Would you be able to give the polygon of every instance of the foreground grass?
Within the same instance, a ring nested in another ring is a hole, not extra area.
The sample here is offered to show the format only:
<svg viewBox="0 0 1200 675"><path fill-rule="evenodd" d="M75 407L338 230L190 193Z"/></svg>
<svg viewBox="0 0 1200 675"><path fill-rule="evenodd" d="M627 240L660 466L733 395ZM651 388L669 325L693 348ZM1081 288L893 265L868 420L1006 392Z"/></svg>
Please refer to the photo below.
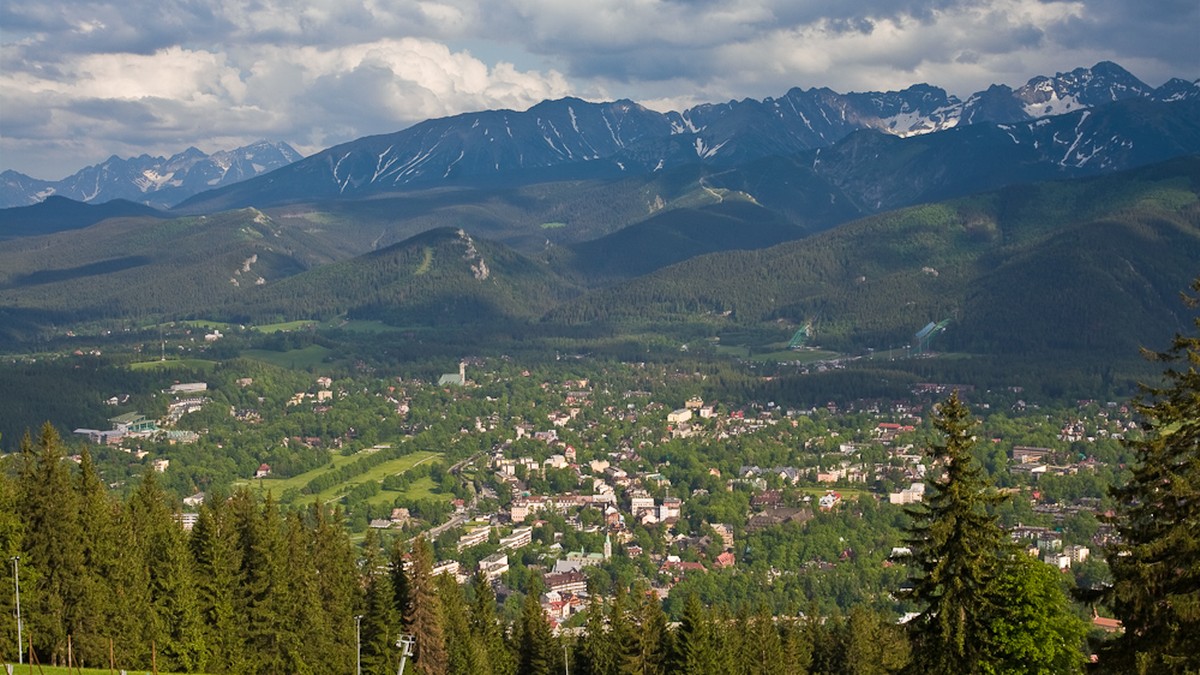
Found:
<svg viewBox="0 0 1200 675"><path fill-rule="evenodd" d="M116 673L121 673L121 668L110 670L106 668L73 668L69 670L51 665L43 665L39 667L28 663L21 665L12 663L12 675L27 675L31 673L38 675L84 675L112 675ZM152 673L150 669L130 668L125 668L125 674L130 675L139 675ZM164 670L160 670L157 675L177 675Z"/></svg>

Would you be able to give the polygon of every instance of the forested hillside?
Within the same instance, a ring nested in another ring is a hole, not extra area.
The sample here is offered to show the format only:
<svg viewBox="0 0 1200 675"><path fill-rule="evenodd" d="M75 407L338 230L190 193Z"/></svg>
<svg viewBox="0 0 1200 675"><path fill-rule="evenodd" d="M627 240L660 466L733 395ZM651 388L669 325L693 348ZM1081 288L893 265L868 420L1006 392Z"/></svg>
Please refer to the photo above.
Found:
<svg viewBox="0 0 1200 675"><path fill-rule="evenodd" d="M952 320L941 348L994 353L1020 352L1036 348L1127 353L1147 338L1183 325L1176 293L1187 284L1200 254L1200 159L1189 158L1113 177L1015 187L972 197L904 209L848 224L823 234L759 251L722 253L697 258L613 288L591 293L552 312L547 319L566 323L707 321L728 312L729 320L745 324L780 319L796 324L815 323L820 344L840 349L903 346L929 321Z"/></svg>

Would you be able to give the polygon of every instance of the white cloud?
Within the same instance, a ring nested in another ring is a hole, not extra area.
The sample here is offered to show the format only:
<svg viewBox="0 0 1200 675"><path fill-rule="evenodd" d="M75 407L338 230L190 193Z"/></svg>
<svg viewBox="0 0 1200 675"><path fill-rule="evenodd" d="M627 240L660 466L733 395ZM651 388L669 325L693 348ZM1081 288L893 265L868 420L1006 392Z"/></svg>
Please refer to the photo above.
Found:
<svg viewBox="0 0 1200 675"><path fill-rule="evenodd" d="M1200 4L1192 0L1160 0L1152 11L1126 0L626 0L569 3L557 0L192 0L182 3L139 0L44 0L37 3L0 3L0 25L6 26L0 56L0 161L4 166L57 178L118 151L173 152L192 144L207 150L264 137L279 138L311 150L367 134L393 131L423 119L485 108L525 108L543 99L574 95L590 99L631 98L658 109L678 109L701 102L780 95L792 87L827 86L839 91L893 89L924 81L963 96L994 82L1021 85L1027 78L1112 59L1154 85L1171 76L1195 78L1200 56L1192 32L1200 17Z"/></svg>

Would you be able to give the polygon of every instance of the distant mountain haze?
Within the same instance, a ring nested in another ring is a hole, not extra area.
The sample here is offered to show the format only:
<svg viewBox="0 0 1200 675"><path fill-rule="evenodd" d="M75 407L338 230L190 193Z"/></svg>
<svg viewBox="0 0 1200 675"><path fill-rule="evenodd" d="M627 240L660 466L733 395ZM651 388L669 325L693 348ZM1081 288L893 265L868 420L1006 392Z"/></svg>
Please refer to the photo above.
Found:
<svg viewBox="0 0 1200 675"><path fill-rule="evenodd" d="M0 173L0 208L35 204L52 195L93 204L120 199L157 208L167 208L197 193L238 182L277 169L302 158L288 143L260 141L250 145L209 155L193 147L168 158L145 155L124 159L114 156L102 163L84 168L72 175L57 181L38 180L12 170Z"/></svg>

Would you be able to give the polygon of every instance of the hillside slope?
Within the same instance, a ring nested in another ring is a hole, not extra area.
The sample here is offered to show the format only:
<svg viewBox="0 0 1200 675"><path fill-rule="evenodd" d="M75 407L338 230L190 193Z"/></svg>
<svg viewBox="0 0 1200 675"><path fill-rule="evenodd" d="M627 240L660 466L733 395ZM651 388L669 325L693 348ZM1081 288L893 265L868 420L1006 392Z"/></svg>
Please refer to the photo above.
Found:
<svg viewBox="0 0 1200 675"><path fill-rule="evenodd" d="M1038 349L1134 353L1144 339L1182 326L1176 294L1197 274L1200 257L1200 157L1190 157L1113 176L1033 185L898 210L850 223L819 235L767 249L701 256L612 288L590 293L551 312L546 321L574 324L593 322L666 325L683 321L717 325L782 320L795 324L816 322L820 344L841 349L881 348L912 343L913 334L929 321L952 320L951 329L941 338L938 348L1009 354Z"/></svg>

